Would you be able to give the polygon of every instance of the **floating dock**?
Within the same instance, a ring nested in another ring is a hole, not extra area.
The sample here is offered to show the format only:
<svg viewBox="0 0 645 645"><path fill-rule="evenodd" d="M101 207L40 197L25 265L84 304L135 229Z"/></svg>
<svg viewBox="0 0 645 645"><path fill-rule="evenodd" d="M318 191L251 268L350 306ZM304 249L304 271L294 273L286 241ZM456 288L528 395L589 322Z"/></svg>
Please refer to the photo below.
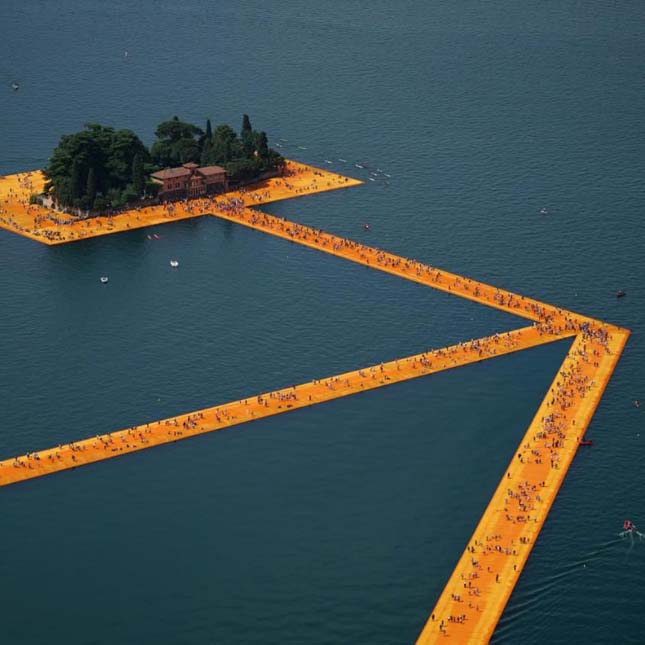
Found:
<svg viewBox="0 0 645 645"><path fill-rule="evenodd" d="M581 335L577 336L560 369L502 478L492 498L417 641L418 645L443 642L447 635L454 643L487 643L491 637L539 534L628 337L627 331L611 331L607 346L609 351Z"/></svg>
<svg viewBox="0 0 645 645"><path fill-rule="evenodd" d="M534 325L509 332L380 364L365 368L257 395L236 401L78 441L0 461L0 487L14 483L104 460L159 445L313 405L373 389L518 351L561 339L555 335L545 337Z"/></svg>
<svg viewBox="0 0 645 645"><path fill-rule="evenodd" d="M366 245L252 209L252 205L360 184L357 180L289 161L286 176L217 197L144 208L111 217L76 220L28 203L29 193L41 189L43 178L39 172L0 178L0 226L46 244L59 244L181 219L213 215L321 251L531 320L530 326L440 349L430 349L419 354L232 402L0 461L0 487L68 469L342 397L567 338L574 339L568 353L468 544L416 642L423 645L449 638L456 643L487 642L492 635L619 358L629 334L627 330Z"/></svg>

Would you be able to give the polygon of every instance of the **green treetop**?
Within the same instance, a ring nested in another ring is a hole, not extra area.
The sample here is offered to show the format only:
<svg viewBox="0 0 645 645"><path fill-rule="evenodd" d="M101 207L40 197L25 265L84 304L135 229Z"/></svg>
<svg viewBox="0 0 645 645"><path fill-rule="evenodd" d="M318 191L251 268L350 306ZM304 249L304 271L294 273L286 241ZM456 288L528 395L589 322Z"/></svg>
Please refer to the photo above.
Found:
<svg viewBox="0 0 645 645"><path fill-rule="evenodd" d="M47 180L45 189L61 206L91 210L95 208L116 207L123 205L123 198L126 191L131 195L135 192L135 198L143 196L145 186L134 189L132 185L132 167L134 158L138 154L143 164L149 160L147 149L135 134L128 130L116 130L96 124L88 124L83 131L70 135L64 135L54 150L45 174Z"/></svg>
<svg viewBox="0 0 645 645"><path fill-rule="evenodd" d="M61 206L95 211L121 207L146 196L154 196L157 186L148 179L149 172L164 167L176 167L188 162L224 166L232 180L252 180L265 171L279 169L284 163L284 159L269 147L266 133L253 130L249 117L244 114L240 136L229 125L218 125L213 129L209 118L204 131L193 124L181 121L176 116L159 124L155 132L156 139L149 152L135 133L129 130L118 130L96 124L88 124L81 132L63 136L53 153L45 173L47 180L45 189Z"/></svg>
<svg viewBox="0 0 645 645"><path fill-rule="evenodd" d="M152 160L158 167L178 166L187 162L199 163L201 154L200 139L204 134L202 130L195 125L183 122L175 116L172 120L163 122L158 126L155 133L157 140L153 145L150 152Z"/></svg>

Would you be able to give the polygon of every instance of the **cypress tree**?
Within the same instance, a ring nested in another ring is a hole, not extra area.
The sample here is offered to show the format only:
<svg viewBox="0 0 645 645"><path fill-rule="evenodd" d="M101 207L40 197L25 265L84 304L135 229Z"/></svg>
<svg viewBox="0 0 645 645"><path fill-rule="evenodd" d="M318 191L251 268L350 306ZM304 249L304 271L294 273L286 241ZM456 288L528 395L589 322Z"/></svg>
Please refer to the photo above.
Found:
<svg viewBox="0 0 645 645"><path fill-rule="evenodd" d="M132 184L134 189L138 196L140 196L144 193L145 185L145 179L143 161L142 157L140 153L136 153L133 158L132 165Z"/></svg>
<svg viewBox="0 0 645 645"><path fill-rule="evenodd" d="M250 120L248 115L244 113L243 117L243 121L242 125L241 134L242 138L244 138L246 134L247 135L251 134L252 130L252 128Z"/></svg>
<svg viewBox="0 0 645 645"><path fill-rule="evenodd" d="M210 119L207 119L206 124L205 137L205 139L208 143L212 138L212 128Z"/></svg>
<svg viewBox="0 0 645 645"><path fill-rule="evenodd" d="M261 132L259 138L258 143L258 147L257 151L260 158L265 159L268 157L269 150L268 149L268 141L267 136L265 132Z"/></svg>
<svg viewBox="0 0 645 645"><path fill-rule="evenodd" d="M209 165L211 161L211 156L212 144L209 142L205 142L201 152L200 161L201 165L204 166Z"/></svg>
<svg viewBox="0 0 645 645"><path fill-rule="evenodd" d="M88 173L85 193L88 199L89 206L90 210L93 206L96 195L97 184L95 170L93 166L90 166Z"/></svg>
<svg viewBox="0 0 645 645"><path fill-rule="evenodd" d="M82 170L79 162L75 160L72 166L72 170L70 180L70 195L73 201L83 195Z"/></svg>

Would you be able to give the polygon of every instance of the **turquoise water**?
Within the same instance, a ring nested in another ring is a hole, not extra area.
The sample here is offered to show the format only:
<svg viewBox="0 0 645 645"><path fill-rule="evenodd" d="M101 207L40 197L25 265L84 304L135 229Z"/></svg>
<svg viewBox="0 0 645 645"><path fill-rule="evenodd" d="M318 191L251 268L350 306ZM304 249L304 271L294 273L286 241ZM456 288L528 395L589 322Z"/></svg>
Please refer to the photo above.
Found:
<svg viewBox="0 0 645 645"><path fill-rule="evenodd" d="M642 464L645 416L630 401L645 398L643 181L644 158L642 70L645 12L641 3L570 2L278 3L242 2L6 2L0 8L0 174L41 167L60 136L92 121L132 128L150 142L156 123L175 114L189 120L240 123L243 111L275 141L285 138L285 155L367 180L362 187L268 205L267 210L631 328L633 334L589 429L595 447L578 454L495 635L498 643L641 642L645 624L640 596L645 569L645 543L632 549L615 538L625 517L644 525ZM415 639L568 347L567 341L1 490L3 643L410 643ZM140 231L51 249L0 231L1 457L5 457L523 324L524 321L223 222L205 219L157 227L158 242ZM389 182L368 180L375 167L391 175ZM169 269L169 258L180 259L179 271Z"/></svg>

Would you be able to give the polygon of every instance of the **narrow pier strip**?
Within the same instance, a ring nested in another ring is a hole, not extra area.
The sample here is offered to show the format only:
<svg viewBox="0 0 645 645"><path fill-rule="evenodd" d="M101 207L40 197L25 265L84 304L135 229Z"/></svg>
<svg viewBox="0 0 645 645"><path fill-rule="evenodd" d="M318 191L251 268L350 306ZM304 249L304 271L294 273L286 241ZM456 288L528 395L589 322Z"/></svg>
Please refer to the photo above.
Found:
<svg viewBox="0 0 645 645"><path fill-rule="evenodd" d="M244 399L109 433L0 461L0 486L3 486L167 443L301 408L395 383L503 355L562 339L562 335L546 334L535 325L435 350L326 378L254 396Z"/></svg>
<svg viewBox="0 0 645 645"><path fill-rule="evenodd" d="M489 641L526 562L616 364L629 334L626 330L617 330L602 342L581 334L577 336L518 449L500 482L417 641L418 645L442 642L447 638L453 643L485 643Z"/></svg>
<svg viewBox="0 0 645 645"><path fill-rule="evenodd" d="M332 234L249 208L235 200L219 200L213 205L217 207L211 214L218 217L339 257L463 298L541 323L544 328L553 333L581 331L590 324L601 325L609 328L605 323L499 288L427 265L416 260L409 259Z"/></svg>

